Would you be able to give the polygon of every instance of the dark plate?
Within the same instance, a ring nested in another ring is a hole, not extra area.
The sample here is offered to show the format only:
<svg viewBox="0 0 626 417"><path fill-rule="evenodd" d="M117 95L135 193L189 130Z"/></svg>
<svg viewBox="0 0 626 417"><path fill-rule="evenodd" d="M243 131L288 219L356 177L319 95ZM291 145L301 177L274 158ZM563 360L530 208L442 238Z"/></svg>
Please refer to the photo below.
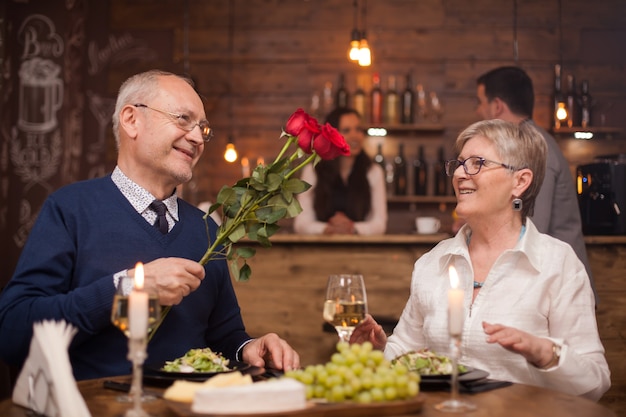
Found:
<svg viewBox="0 0 626 417"><path fill-rule="evenodd" d="M489 374L488 372L480 370L467 366L466 367L467 371L459 374L459 381L470 381L487 377ZM449 374L439 374L435 375L421 375L421 380L449 380L452 376Z"/></svg>
<svg viewBox="0 0 626 417"><path fill-rule="evenodd" d="M229 370L220 372L205 372L207 373L195 372L188 373L180 372L168 372L161 369L165 363L151 364L144 365L144 382L150 385L165 386L169 386L176 380L184 380L200 382L204 381L218 374L239 371L244 374L250 373L254 375L256 371L261 369L242 362L229 361Z"/></svg>
<svg viewBox="0 0 626 417"><path fill-rule="evenodd" d="M451 376L449 375L429 375L421 377L420 388L423 391L436 391L449 389ZM489 376L488 372L474 368L468 367L468 371L458 376L458 380L460 384L468 383L485 379Z"/></svg>

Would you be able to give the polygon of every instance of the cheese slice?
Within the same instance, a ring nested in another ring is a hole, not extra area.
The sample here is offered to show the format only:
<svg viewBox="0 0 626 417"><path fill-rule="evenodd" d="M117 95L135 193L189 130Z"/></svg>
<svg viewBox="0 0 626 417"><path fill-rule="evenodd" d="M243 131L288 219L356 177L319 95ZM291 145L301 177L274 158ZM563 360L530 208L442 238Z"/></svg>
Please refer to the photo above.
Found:
<svg viewBox="0 0 626 417"><path fill-rule="evenodd" d="M212 388L202 387L196 391L191 408L194 413L207 414L246 414L279 412L303 409L306 407L306 401L305 386L298 381L288 378L258 382L251 385Z"/></svg>
<svg viewBox="0 0 626 417"><path fill-rule="evenodd" d="M174 401L190 403L192 402L196 391L202 388L213 388L243 385L249 385L253 383L251 375L243 375L238 371L234 372L219 374L203 382L194 382L183 380L176 380L164 393L164 398L170 400Z"/></svg>

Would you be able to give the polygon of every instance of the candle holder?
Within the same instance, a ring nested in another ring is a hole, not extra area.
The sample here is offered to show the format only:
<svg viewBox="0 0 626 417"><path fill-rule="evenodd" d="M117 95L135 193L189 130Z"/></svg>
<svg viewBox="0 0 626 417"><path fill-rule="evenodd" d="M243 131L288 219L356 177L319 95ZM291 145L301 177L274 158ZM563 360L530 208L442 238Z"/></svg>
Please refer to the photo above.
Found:
<svg viewBox="0 0 626 417"><path fill-rule="evenodd" d="M458 366L458 360L460 356L460 351L461 335L451 335L451 353L452 369L450 382L451 388L451 398L435 405L436 409L443 412L458 413L468 412L476 410L476 406L470 402L459 398Z"/></svg>
<svg viewBox="0 0 626 417"><path fill-rule="evenodd" d="M129 349L127 358L131 361L133 366L132 375L132 379L130 391L130 397L134 407L126 411L125 417L149 417L149 414L142 409L142 402L147 401L154 400L154 397L150 398L142 393L143 364L147 356L146 350L147 344L146 337L137 338L131 337L128 340Z"/></svg>

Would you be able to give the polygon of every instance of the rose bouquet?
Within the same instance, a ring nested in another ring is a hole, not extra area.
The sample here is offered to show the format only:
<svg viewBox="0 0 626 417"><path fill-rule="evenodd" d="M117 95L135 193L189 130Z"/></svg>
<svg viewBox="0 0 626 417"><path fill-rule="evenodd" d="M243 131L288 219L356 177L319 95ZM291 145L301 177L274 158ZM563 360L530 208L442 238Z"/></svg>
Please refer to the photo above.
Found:
<svg viewBox="0 0 626 417"><path fill-rule="evenodd" d="M303 210L294 195L305 191L311 186L293 175L310 163L317 163L320 159L330 160L342 155L346 156L350 154L350 149L343 136L333 127L328 124L320 125L317 120L299 108L289 118L280 137L286 139L285 143L274 161L268 165L258 165L249 177L240 179L232 186L224 186L218 194L216 201L205 215L205 223L210 214L221 208L222 212L222 223L213 241L209 235L209 247L200 261L203 266L211 260L226 259L229 263L231 273L237 281L248 281L252 270L246 261L255 255L255 248L245 247L233 248L233 244L246 237L264 247L271 246L269 238L279 230L278 221L284 218L293 218ZM169 306L162 309L161 322L169 310ZM153 334L159 326L155 326Z"/></svg>

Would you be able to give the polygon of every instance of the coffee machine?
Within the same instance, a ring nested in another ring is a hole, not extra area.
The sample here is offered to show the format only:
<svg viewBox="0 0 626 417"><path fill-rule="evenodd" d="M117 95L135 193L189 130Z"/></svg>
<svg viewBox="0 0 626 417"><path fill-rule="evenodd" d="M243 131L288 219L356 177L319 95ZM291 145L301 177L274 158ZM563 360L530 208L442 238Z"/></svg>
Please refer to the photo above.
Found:
<svg viewBox="0 0 626 417"><path fill-rule="evenodd" d="M579 207L582 220L583 234L588 235L617 235L626 234L626 154L614 155L599 156L593 163L577 166L577 187Z"/></svg>

